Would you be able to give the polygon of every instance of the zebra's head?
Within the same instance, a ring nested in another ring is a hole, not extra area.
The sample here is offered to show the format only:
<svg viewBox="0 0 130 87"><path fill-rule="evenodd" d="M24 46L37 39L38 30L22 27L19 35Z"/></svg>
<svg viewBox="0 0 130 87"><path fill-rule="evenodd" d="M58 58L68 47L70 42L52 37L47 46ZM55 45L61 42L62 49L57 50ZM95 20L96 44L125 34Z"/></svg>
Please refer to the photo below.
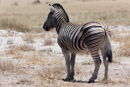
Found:
<svg viewBox="0 0 130 87"><path fill-rule="evenodd" d="M50 11L48 15L47 19L44 24L43 27L44 30L48 31L53 28L56 27L55 20L55 14L59 13L57 14L61 13L59 14L64 15L63 17L67 23L68 21L69 23L69 19L68 16L63 8L60 4L57 3L52 5L49 4Z"/></svg>
<svg viewBox="0 0 130 87"><path fill-rule="evenodd" d="M55 27L54 18L53 13L54 15L55 11L54 7L49 4L50 11L48 15L47 19L44 24L43 27L44 30L48 31L53 28Z"/></svg>

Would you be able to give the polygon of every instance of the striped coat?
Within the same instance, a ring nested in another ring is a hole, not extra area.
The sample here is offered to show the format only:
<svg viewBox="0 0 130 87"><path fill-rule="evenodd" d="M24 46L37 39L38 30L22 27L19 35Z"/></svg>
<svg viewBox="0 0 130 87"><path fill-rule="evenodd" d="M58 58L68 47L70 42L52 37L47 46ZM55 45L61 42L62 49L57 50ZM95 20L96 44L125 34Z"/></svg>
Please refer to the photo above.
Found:
<svg viewBox="0 0 130 87"><path fill-rule="evenodd" d="M91 22L78 26L73 24L69 22L67 23L63 26L62 27L58 36L58 42L61 48L65 47L64 48L64 49L69 50L72 52L77 53L84 52L88 51L88 47L90 47L92 51L93 49L91 48L96 45L97 46L96 48L98 49L94 49L94 50L98 50L100 47L101 46L97 44L99 44L103 41L105 34L104 26L97 22Z"/></svg>
<svg viewBox="0 0 130 87"><path fill-rule="evenodd" d="M67 77L64 79L62 80L66 81L70 81L74 79L74 72L75 58L77 53L86 53L89 49L89 53L90 52L95 64L95 68L91 78L89 79L88 83L94 82L94 81L97 77L97 76L101 62L101 60L99 54L99 49L101 50L103 58L104 66L105 66L105 70L104 79L106 80L108 76L108 62L112 62L112 54L110 38L110 34L107 26L104 24L97 22L91 22L81 25L76 25L70 22L69 23L69 18L63 7L59 4L55 4L51 5L49 3L50 12L48 15L48 17L43 26L43 28L47 31L48 31L53 28L57 28L56 29L58 36L58 43L62 50L62 52L64 56L66 61L67 71Z"/></svg>

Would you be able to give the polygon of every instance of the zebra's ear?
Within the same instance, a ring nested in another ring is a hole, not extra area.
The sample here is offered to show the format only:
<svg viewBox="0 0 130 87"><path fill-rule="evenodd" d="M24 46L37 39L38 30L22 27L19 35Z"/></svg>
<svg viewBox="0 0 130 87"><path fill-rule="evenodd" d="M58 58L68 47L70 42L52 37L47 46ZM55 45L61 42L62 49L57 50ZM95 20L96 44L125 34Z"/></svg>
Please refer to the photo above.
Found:
<svg viewBox="0 0 130 87"><path fill-rule="evenodd" d="M50 4L49 3L49 8L51 12L55 12L55 11L54 7Z"/></svg>

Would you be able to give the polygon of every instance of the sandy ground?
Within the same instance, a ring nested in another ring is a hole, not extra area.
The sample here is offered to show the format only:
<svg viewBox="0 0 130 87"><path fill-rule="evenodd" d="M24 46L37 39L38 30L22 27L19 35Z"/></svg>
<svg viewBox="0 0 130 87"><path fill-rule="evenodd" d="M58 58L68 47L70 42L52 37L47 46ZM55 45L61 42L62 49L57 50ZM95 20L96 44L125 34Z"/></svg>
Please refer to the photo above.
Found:
<svg viewBox="0 0 130 87"><path fill-rule="evenodd" d="M56 35L54 39L55 32L48 32L44 33L45 35L44 40L43 38L39 38L38 35L43 35L43 33L38 33L33 40L35 41L31 43L29 43L22 38L29 34L27 33L22 33L14 31L11 31L11 35L10 37L10 32L4 30L0 30L0 87L53 87L66 87L70 86L73 87L82 87L80 86L87 87L105 87L103 86L110 87L129 87L130 85L130 58L128 57L121 57L113 58L114 62L109 64L109 80L107 81L102 81L104 74L104 66L102 62L98 76L98 77L95 83L88 84L87 82L91 76L94 68L94 64L92 59L90 55L84 54L78 54L76 58L76 59L75 72L76 70L75 77L76 81L74 82L65 82L61 79L66 77L66 72L65 61L63 56L61 52L61 50L57 44L56 39ZM42 53L40 61L39 61L38 57L33 61L33 59L31 60L27 60L30 59L26 56L27 57L21 57L14 55L6 54L6 51L13 45L18 46L23 44L24 45L30 45L34 47L36 51L22 51L22 55L27 55L31 58L32 58L34 58L30 56L37 52L39 54L35 56L38 56L40 55L39 52ZM53 39L53 43L54 44L45 46L44 43L45 43L45 39L49 37L52 41ZM116 27L110 26L111 28L116 29L125 30L123 29L130 30L126 28L130 27L128 26L120 26ZM119 45L115 42L112 42L113 51L116 51L116 49ZM46 63L46 60L50 60L48 61ZM13 57L17 56L16 57L16 58ZM41 59L43 58L44 60Z"/></svg>

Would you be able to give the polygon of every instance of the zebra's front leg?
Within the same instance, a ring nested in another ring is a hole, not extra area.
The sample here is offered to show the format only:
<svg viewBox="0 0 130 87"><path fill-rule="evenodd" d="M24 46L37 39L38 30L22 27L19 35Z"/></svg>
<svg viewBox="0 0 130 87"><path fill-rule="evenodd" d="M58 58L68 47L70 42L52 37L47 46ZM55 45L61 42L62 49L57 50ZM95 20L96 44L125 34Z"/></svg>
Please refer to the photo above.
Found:
<svg viewBox="0 0 130 87"><path fill-rule="evenodd" d="M75 74L74 70L75 60L76 54L75 53L71 53L71 72L70 76L71 80L74 80L74 74Z"/></svg>
<svg viewBox="0 0 130 87"><path fill-rule="evenodd" d="M95 68L92 76L89 80L88 83L92 83L96 81L93 80L97 79L98 72L100 67L101 61L101 60L98 53L94 53L96 54L92 54L92 58L93 58L95 64Z"/></svg>
<svg viewBox="0 0 130 87"><path fill-rule="evenodd" d="M67 70L67 77L64 79L62 80L66 81L70 81L71 79L70 66L70 52L67 50L62 50L63 54L65 58Z"/></svg>

